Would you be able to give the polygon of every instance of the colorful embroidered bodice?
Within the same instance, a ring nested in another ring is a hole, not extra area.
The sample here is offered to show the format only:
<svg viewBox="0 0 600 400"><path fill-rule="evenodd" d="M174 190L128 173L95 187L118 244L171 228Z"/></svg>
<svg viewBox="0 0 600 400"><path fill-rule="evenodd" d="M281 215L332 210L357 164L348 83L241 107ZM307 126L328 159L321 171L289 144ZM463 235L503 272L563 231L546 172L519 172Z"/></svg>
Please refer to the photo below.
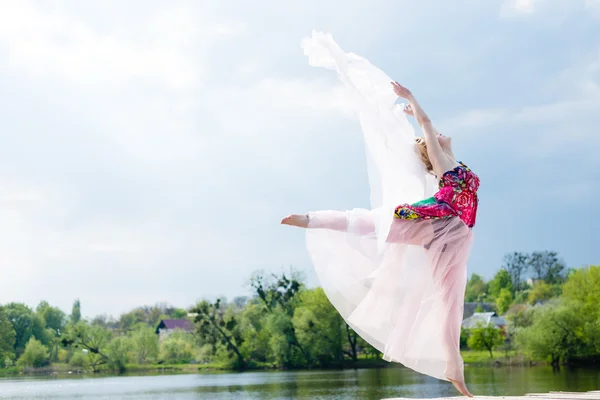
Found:
<svg viewBox="0 0 600 400"><path fill-rule="evenodd" d="M480 181L478 177L464 163L460 162L458 166L452 170L445 172L439 180L439 190L433 197L410 205L404 204L397 207L395 213L396 217L403 219L436 219L447 218L453 216L458 216L469 227L475 226L478 203L477 191L479 187Z"/></svg>

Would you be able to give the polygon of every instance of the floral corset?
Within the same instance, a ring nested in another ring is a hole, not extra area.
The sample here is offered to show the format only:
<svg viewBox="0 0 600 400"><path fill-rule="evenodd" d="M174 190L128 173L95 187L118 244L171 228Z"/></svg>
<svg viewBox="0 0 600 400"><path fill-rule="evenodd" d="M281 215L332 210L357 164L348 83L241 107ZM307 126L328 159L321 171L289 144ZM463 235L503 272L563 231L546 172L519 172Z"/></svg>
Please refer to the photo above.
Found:
<svg viewBox="0 0 600 400"><path fill-rule="evenodd" d="M460 165L450 171L445 172L439 181L439 190L434 196L436 201L446 203L455 211L457 215L467 226L472 227L475 225L478 202L477 192L480 182L478 176L473 173L466 165L459 161Z"/></svg>

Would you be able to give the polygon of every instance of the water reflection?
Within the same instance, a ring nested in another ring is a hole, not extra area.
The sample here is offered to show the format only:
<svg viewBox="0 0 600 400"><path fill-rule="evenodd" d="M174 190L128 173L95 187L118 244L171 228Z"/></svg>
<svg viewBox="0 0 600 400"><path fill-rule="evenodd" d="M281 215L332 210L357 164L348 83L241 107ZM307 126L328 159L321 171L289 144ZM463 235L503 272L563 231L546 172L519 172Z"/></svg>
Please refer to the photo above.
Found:
<svg viewBox="0 0 600 400"><path fill-rule="evenodd" d="M203 399L226 400L234 399L267 400L302 399L325 400L342 399L355 400L375 400L394 397L431 398L457 395L451 385L413 372L404 368L328 371L256 372L186 375L127 376L115 377L73 377L61 379L47 377L6 379L0 379L0 400L41 399L69 400L78 399L122 399L135 400L162 399ZM600 371L592 369L564 369L558 373L552 372L551 368L537 367L533 368L468 368L465 374L472 392L479 395L510 396L534 392L563 391L581 391L598 390L600 386Z"/></svg>

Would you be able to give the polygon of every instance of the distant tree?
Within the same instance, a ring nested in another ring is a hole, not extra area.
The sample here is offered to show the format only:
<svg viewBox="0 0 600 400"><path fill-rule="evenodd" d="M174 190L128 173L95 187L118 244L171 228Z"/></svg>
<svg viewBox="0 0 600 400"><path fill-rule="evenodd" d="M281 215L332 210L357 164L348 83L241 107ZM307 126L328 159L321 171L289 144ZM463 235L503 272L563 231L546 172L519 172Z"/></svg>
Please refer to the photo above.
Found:
<svg viewBox="0 0 600 400"><path fill-rule="evenodd" d="M125 372L128 359L128 352L131 347L129 338L125 336L117 336L112 339L108 345L106 349L107 361L107 365L110 370L121 372L119 373Z"/></svg>
<svg viewBox="0 0 600 400"><path fill-rule="evenodd" d="M512 322L511 326L515 329L526 328L533 324L533 315L534 311L533 308L523 304L516 304L509 314L505 317Z"/></svg>
<svg viewBox="0 0 600 400"><path fill-rule="evenodd" d="M87 370L89 367L89 358L87 354L86 354L81 350L76 350L69 360L69 366L74 369L76 370L83 371Z"/></svg>
<svg viewBox="0 0 600 400"><path fill-rule="evenodd" d="M488 295L492 300L496 300L500 294L502 289L506 289L513 293L514 293L514 289L510 273L505 269L500 269L495 275L492 280L489 281L488 286Z"/></svg>
<svg viewBox="0 0 600 400"><path fill-rule="evenodd" d="M468 346L468 339L470 335L470 330L461 327L460 336L460 349L466 349Z"/></svg>
<svg viewBox="0 0 600 400"><path fill-rule="evenodd" d="M160 344L160 350L159 357L161 361L166 364L171 364L190 363L194 358L195 350L191 335L183 332L174 332L164 339Z"/></svg>
<svg viewBox="0 0 600 400"><path fill-rule="evenodd" d="M527 328L520 330L516 337L518 346L533 358L548 358L555 369L559 367L560 363L580 355L582 350L585 346L585 338L579 333L585 330L585 316L580 307L573 303L556 302L539 308L533 314L533 323Z"/></svg>
<svg viewBox="0 0 600 400"><path fill-rule="evenodd" d="M119 321L116 321L113 317L106 314L102 314L95 316L90 322L91 325L99 326L105 329L113 330L119 327Z"/></svg>
<svg viewBox="0 0 600 400"><path fill-rule="evenodd" d="M26 345L32 336L36 337L43 344L49 344L49 338L44 326L44 320L29 307L21 303L10 303L4 306L4 311L6 316L11 323L16 333L15 344L15 352L18 357L24 352Z"/></svg>
<svg viewBox="0 0 600 400"><path fill-rule="evenodd" d="M79 349L86 349L88 353L89 364L93 371L97 370L99 366L108 363L109 359L107 348L111 338L111 333L102 327L97 325L91 325L84 321L78 323L70 326L62 337L61 341L63 346L72 346Z"/></svg>
<svg viewBox="0 0 600 400"><path fill-rule="evenodd" d="M519 252L514 252L509 254L505 255L503 266L503 269L507 271L510 277L512 285L513 293L520 290L521 286L521 282L524 275L527 271L529 267L529 258L527 254Z"/></svg>
<svg viewBox="0 0 600 400"><path fill-rule="evenodd" d="M507 288L502 288L496 300L496 305L498 312L499 315L503 314L508 310L511 305L513 301L513 296L511 291Z"/></svg>
<svg viewBox="0 0 600 400"><path fill-rule="evenodd" d="M583 312L592 319L596 319L600 318L600 288L600 266L591 265L588 267L579 269L570 274L569 278L563 286L563 296L566 300L579 303L583 307Z"/></svg>
<svg viewBox="0 0 600 400"><path fill-rule="evenodd" d="M500 346L504 343L504 338L501 331L490 323L489 325L482 325L470 330L470 333L467 342L470 349L477 350L489 350L490 358L494 358L492 350Z"/></svg>
<svg viewBox="0 0 600 400"><path fill-rule="evenodd" d="M174 319L181 319L187 317L188 313L188 311L184 309L178 308L174 308L170 316Z"/></svg>
<svg viewBox="0 0 600 400"><path fill-rule="evenodd" d="M541 280L548 284L554 284L563 282L565 278L565 266L563 262L558 259L556 252L550 251L538 251L531 254L528 261L530 267L534 273L534 279Z"/></svg>
<svg viewBox="0 0 600 400"><path fill-rule="evenodd" d="M152 327L156 327L161 319L179 319L187 317L187 311L183 309L175 308L165 303L158 303L152 306L143 306L137 307L130 311L121 315L119 319L119 327L122 332L126 332L132 329L139 323L144 323Z"/></svg>
<svg viewBox="0 0 600 400"><path fill-rule="evenodd" d="M267 311L271 311L279 306L290 316L292 316L295 308L299 301L298 294L301 290L303 285L297 278L293 276L289 278L284 273L280 277L274 274L267 276L261 273L257 273L251 279L250 284L258 297L261 300Z"/></svg>
<svg viewBox="0 0 600 400"><path fill-rule="evenodd" d="M21 367L41 367L47 365L49 362L49 353L47 347L43 345L40 341L31 336L29 340L26 345L25 349L23 353L18 360L17 365Z"/></svg>
<svg viewBox="0 0 600 400"><path fill-rule="evenodd" d="M122 332L126 332L132 329L136 325L140 323L144 323L150 325L150 321L148 320L148 316L146 312L142 307L139 307L121 315L119 321L120 328Z"/></svg>
<svg viewBox="0 0 600 400"><path fill-rule="evenodd" d="M297 351L303 359L302 363L308 364L310 359L310 355L307 349L304 348L298 339L292 320L295 309L300 303L300 294L304 287L298 272L292 271L290 276L283 274L280 277L274 274L266 275L262 272L255 273L250 281L250 285L255 291L257 297L264 307L266 312L272 314L283 312L286 316L278 316L272 319L270 324L271 328L278 327L282 335L272 339L278 341L275 347L282 351L288 352L288 354L280 354L278 359L285 363L289 363L297 357L292 352Z"/></svg>
<svg viewBox="0 0 600 400"><path fill-rule="evenodd" d="M70 319L71 324L76 325L81 319L81 307L80 300L76 299L73 304Z"/></svg>
<svg viewBox="0 0 600 400"><path fill-rule="evenodd" d="M233 303L234 304L239 308L243 308L247 303L249 299L248 298L247 296L239 296L234 298Z"/></svg>
<svg viewBox="0 0 600 400"><path fill-rule="evenodd" d="M538 301L542 301L547 300L554 297L555 292L553 287L547 283L543 281L536 281L533 285L528 294L527 302L532 305L536 304Z"/></svg>
<svg viewBox="0 0 600 400"><path fill-rule="evenodd" d="M471 302L482 301L487 293L487 286L488 286L484 280L480 275L473 273L467 283L466 288L465 297L465 301Z"/></svg>
<svg viewBox="0 0 600 400"><path fill-rule="evenodd" d="M299 341L303 347L309 351L311 360L318 360L319 366L325 366L333 361L342 361L345 353L355 361L357 360L356 339L350 336L348 351L344 349L344 341L346 334L345 322L327 298L322 288L304 291L301 295L301 305L294 310L293 325Z"/></svg>
<svg viewBox="0 0 600 400"><path fill-rule="evenodd" d="M136 356L136 359L139 364L145 364L154 360L157 358L159 350L158 338L153 328L150 327L144 324L140 324L135 327L131 333L131 337L134 351Z"/></svg>
<svg viewBox="0 0 600 400"><path fill-rule="evenodd" d="M38 304L36 311L45 322L45 327L49 329L53 330L58 337L64 329L66 322L66 316L64 312L56 307L52 307L47 301L43 301Z"/></svg>
<svg viewBox="0 0 600 400"><path fill-rule="evenodd" d="M222 304L221 299L217 299L216 303L210 303L207 301L200 301L190 312L197 314L195 318L196 330L201 340L213 344L215 347L219 342L230 352L234 354L237 360L234 368L242 370L246 368L246 360L240 349L243 342L243 338L238 327L238 321L235 315L226 309L226 305Z"/></svg>
<svg viewBox="0 0 600 400"><path fill-rule="evenodd" d="M4 311L3 307L0 306L0 367L4 366L6 360L8 359L12 361L15 357L15 351L16 333L14 328Z"/></svg>

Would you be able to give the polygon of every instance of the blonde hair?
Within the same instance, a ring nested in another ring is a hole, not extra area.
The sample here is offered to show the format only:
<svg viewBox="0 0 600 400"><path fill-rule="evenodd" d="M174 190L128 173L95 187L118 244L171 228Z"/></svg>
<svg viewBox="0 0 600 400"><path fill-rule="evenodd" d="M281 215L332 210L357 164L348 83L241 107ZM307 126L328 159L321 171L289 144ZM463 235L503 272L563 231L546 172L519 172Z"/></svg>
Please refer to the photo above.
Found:
<svg viewBox="0 0 600 400"><path fill-rule="evenodd" d="M427 145L425 139L421 137L416 137L415 140L417 147L421 160L425 166L428 173L433 173L433 166L429 158L428 152L427 149Z"/></svg>

